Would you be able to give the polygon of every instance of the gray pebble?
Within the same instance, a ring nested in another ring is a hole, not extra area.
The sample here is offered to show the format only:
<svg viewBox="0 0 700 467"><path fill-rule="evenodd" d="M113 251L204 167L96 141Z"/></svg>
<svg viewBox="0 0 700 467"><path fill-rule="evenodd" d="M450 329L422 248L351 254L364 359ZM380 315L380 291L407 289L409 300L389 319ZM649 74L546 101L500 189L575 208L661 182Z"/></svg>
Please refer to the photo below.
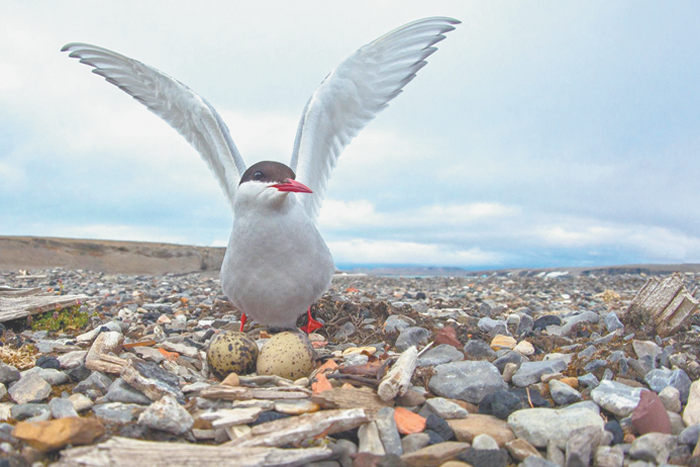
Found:
<svg viewBox="0 0 700 467"><path fill-rule="evenodd" d="M413 346L418 346L427 343L431 333L427 329L420 327L408 327L401 330L395 345L398 350L402 352Z"/></svg>
<svg viewBox="0 0 700 467"><path fill-rule="evenodd" d="M177 435L181 435L189 431L194 424L194 419L177 401L173 396L168 395L164 395L161 399L153 403L144 411L140 415L138 419L138 424L147 426L150 428L165 431Z"/></svg>
<svg viewBox="0 0 700 467"><path fill-rule="evenodd" d="M136 404L127 404L116 402L102 404L93 406L92 410L96 416L102 420L110 423L125 424L132 422L144 409L144 406Z"/></svg>
<svg viewBox="0 0 700 467"><path fill-rule="evenodd" d="M68 417L77 417L78 414L70 400L57 397L55 397L48 404L50 409L52 418L56 419Z"/></svg>
<svg viewBox="0 0 700 467"><path fill-rule="evenodd" d="M18 369L13 366L0 362L0 383L7 385L10 383L20 380L21 375Z"/></svg>
<svg viewBox="0 0 700 467"><path fill-rule="evenodd" d="M507 385L496 367L490 363L482 361L462 361L435 366L435 373L429 381L429 387L435 394L450 398L463 400L477 404L488 394L492 393L499 389L507 389Z"/></svg>
<svg viewBox="0 0 700 467"><path fill-rule="evenodd" d="M495 360L497 356L496 352L492 350L488 343L482 340L478 339L470 339L464 346L464 354L468 357L474 359L486 360L491 361Z"/></svg>
<svg viewBox="0 0 700 467"><path fill-rule="evenodd" d="M145 405L150 405L152 401L140 391L134 388L121 378L118 378L111 384L105 397L107 401L112 402L131 403Z"/></svg>
<svg viewBox="0 0 700 467"><path fill-rule="evenodd" d="M19 404L31 402L38 402L47 398L51 392L51 386L40 376L35 372L27 375L19 380L11 384L8 391L12 399Z"/></svg>
<svg viewBox="0 0 700 467"><path fill-rule="evenodd" d="M580 392L568 385L557 380L551 380L549 383L549 387L552 398L557 405L568 405L582 400L582 396Z"/></svg>
<svg viewBox="0 0 700 467"><path fill-rule="evenodd" d="M448 344L442 344L432 348L425 352L422 356L417 359L417 367L431 366L463 360L465 355L459 350Z"/></svg>
<svg viewBox="0 0 700 467"><path fill-rule="evenodd" d="M542 375L552 373L562 372L567 366L565 362L561 360L544 361L528 362L522 363L519 368L513 376L512 381L515 386L522 387L526 387L532 384L539 382Z"/></svg>

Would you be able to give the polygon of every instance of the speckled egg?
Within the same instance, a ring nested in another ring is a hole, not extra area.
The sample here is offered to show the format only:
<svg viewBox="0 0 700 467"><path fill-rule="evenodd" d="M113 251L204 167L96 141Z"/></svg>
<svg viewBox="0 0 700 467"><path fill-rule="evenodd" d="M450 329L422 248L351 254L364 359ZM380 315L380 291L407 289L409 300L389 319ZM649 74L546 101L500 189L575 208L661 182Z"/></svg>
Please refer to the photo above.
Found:
<svg viewBox="0 0 700 467"><path fill-rule="evenodd" d="M242 375L248 374L254 372L256 367L256 362L259 352L258 347L255 341L242 332L222 332L213 338L207 350L207 360L210 368L219 378L223 378L233 372Z"/></svg>
<svg viewBox="0 0 700 467"><path fill-rule="evenodd" d="M261 375L275 375L292 380L309 376L315 367L316 354L314 349L306 335L297 331L286 331L275 335L268 340L262 348L257 363L257 373Z"/></svg>

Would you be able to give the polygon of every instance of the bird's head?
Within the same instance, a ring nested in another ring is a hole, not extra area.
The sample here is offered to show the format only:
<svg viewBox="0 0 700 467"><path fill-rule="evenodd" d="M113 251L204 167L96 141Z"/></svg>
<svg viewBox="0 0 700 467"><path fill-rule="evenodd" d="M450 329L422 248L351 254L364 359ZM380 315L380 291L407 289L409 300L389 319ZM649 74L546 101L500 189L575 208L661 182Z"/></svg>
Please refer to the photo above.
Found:
<svg viewBox="0 0 700 467"><path fill-rule="evenodd" d="M262 202L267 205L273 207L282 205L290 192L301 193L312 193L312 190L302 183L295 180L295 173L286 165L278 162L270 161L262 161L253 165L246 170L240 180L235 199L243 198L240 202L245 202L254 200L258 203Z"/></svg>

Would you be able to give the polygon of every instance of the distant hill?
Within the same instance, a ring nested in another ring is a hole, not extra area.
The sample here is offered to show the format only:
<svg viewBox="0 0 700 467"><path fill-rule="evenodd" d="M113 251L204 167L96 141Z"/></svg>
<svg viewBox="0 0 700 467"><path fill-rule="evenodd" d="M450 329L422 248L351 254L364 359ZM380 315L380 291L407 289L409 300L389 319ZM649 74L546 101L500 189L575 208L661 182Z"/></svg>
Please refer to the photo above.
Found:
<svg viewBox="0 0 700 467"><path fill-rule="evenodd" d="M0 236L0 271L7 271L23 269L41 269L53 267L61 267L71 269L81 269L113 273L138 274L188 273L198 271L219 271L225 251L224 247L204 247L159 243L120 241L72 239L44 237L26 237Z"/></svg>
<svg viewBox="0 0 700 467"><path fill-rule="evenodd" d="M0 236L0 271L28 270L61 267L69 269L81 269L111 273L138 274L188 273L205 271L214 273L220 270L225 251L224 247L203 247L162 243L19 236ZM700 264L649 265L596 266L591 268L571 267L549 268L512 268L481 270L476 271L453 267L393 266L357 266L343 268L343 272L393 276L466 276L488 274L504 275L508 274L527 275L546 274L558 271L576 275L637 273L656 274L666 274L674 272L700 272Z"/></svg>

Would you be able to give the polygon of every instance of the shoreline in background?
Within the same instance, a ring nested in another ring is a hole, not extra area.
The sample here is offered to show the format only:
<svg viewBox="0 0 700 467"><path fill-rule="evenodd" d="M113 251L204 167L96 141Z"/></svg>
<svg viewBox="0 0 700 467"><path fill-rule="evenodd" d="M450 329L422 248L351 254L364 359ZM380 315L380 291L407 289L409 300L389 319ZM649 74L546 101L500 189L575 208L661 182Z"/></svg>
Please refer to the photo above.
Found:
<svg viewBox="0 0 700 467"><path fill-rule="evenodd" d="M197 272L218 272L225 253L225 247L206 247L165 243L24 236L0 236L0 271L44 269L55 267L90 270L108 273L139 274L161 274L168 273L183 274ZM573 275L643 273L650 275L677 272L700 272L700 264L645 264L641 265L622 265L587 267L515 268L471 269L452 267L394 266L358 266L344 267L340 272L387 276L470 276L487 274L550 275L555 276L565 272Z"/></svg>

